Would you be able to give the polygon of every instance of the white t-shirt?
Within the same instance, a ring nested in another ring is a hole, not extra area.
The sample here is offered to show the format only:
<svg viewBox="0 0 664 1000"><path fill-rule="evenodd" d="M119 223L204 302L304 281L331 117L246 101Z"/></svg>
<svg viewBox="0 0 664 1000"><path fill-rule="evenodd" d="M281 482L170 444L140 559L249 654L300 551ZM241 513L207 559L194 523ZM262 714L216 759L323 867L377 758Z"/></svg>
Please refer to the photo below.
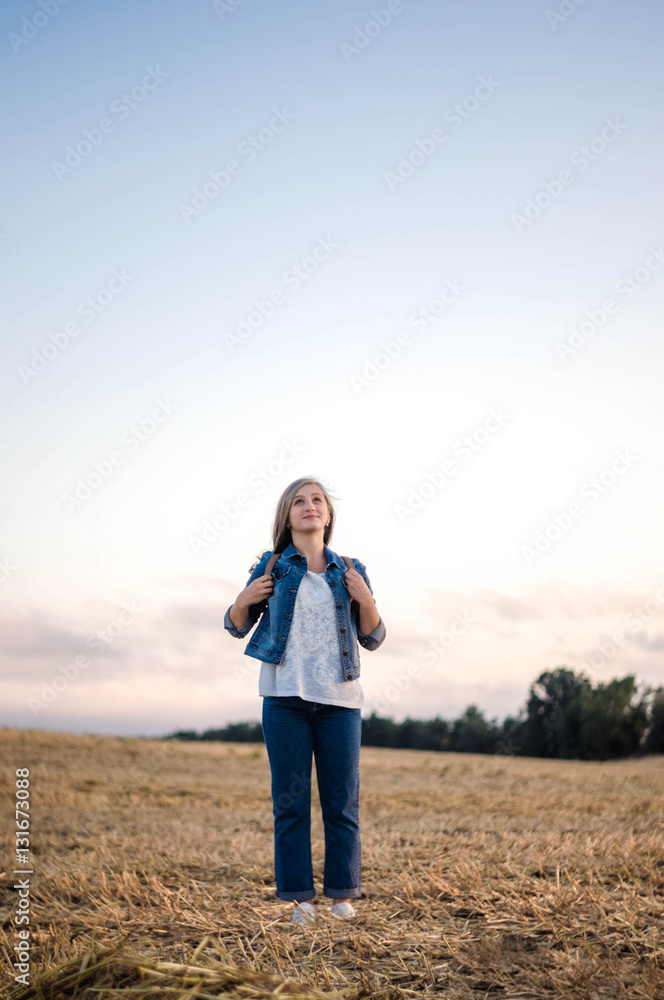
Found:
<svg viewBox="0 0 664 1000"><path fill-rule="evenodd" d="M334 597L323 573L318 574L308 571L302 579L297 593L292 620L283 659L278 665L262 661L259 676L259 696L300 696L303 700L355 708L362 707L364 697L359 678L349 681L344 681Z"/></svg>

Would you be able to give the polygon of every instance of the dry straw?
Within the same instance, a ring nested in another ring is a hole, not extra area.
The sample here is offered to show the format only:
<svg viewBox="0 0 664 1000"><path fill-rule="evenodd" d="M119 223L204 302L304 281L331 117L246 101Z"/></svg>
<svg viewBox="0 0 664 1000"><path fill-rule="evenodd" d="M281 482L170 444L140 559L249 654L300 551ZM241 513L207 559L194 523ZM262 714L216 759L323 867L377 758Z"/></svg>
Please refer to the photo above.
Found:
<svg viewBox="0 0 664 1000"><path fill-rule="evenodd" d="M347 1000L441 996L454 1000L605 1000L664 1000L664 757L601 764L363 748L361 758L362 875L365 894L352 921L336 919L322 896L323 829L315 791L311 822L318 920L312 925L290 924L291 904L275 899L269 766L263 745L179 743L6 730L0 732L3 842L13 839L13 768L30 767L34 874L31 878L31 929L34 960L30 987L15 987L11 965L16 936L11 870L3 877L0 941L4 995L10 1000L90 1000L209 997L243 998L340 996Z"/></svg>
<svg viewBox="0 0 664 1000"><path fill-rule="evenodd" d="M78 997L108 998L127 995L127 1000L152 1000L156 997L166 1000L186 1000L191 997L209 998L240 997L244 1000L262 1000L269 997L278 997L282 1000L300 1000L304 998L328 998L337 994L325 993L292 980L223 963L207 961L205 965L193 965L200 951L209 943L206 937L187 964L157 961L126 951L122 945L111 948L87 951L82 960L78 957L51 968L34 985L20 986L8 994L7 1000L57 1000Z"/></svg>

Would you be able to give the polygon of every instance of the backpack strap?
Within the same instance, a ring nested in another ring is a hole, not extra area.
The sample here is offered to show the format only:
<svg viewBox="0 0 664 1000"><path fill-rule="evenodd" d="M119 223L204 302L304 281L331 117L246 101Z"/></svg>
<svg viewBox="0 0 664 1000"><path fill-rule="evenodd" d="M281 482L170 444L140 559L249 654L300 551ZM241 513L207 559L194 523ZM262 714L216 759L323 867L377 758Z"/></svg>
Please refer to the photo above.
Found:
<svg viewBox="0 0 664 1000"><path fill-rule="evenodd" d="M359 625L359 603L353 598L351 598L351 613L354 613ZM351 558L344 556L342 556L349 569L355 570L355 567Z"/></svg>
<svg viewBox="0 0 664 1000"><path fill-rule="evenodd" d="M266 566L265 570L265 574L270 574L281 553L274 552L270 557Z"/></svg>

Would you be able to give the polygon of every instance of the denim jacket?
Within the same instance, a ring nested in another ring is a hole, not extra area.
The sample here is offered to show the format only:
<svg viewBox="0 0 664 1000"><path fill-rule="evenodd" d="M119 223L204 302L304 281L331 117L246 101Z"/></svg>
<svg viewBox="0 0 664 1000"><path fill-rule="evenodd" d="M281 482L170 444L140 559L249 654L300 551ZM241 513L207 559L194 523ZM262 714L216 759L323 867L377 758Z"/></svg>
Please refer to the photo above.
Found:
<svg viewBox="0 0 664 1000"><path fill-rule="evenodd" d="M299 553L291 542L273 566L272 573L274 584L272 594L266 599L249 607L246 625L239 628L233 625L227 608L224 619L224 626L235 638L245 638L260 617L259 623L245 650L245 654L273 664L280 664L285 651L297 593L301 581L308 569L307 559ZM325 578L335 598L336 615L344 680L352 680L360 677L360 664L358 642L371 652L383 643L386 633L382 617L372 634L365 634L360 631L358 606L355 602L351 611L351 599L343 577L348 568L343 559L328 547L324 546L327 562ZM246 586L265 573L266 566L272 552L265 551L249 578ZM354 566L371 589L365 566L358 559L352 559Z"/></svg>

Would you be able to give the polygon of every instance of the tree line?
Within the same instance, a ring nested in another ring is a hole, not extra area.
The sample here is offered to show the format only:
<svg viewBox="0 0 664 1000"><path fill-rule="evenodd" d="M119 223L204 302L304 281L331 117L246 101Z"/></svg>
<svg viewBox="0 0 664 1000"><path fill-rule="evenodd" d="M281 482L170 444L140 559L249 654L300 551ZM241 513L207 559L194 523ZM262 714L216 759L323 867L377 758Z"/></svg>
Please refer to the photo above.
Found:
<svg viewBox="0 0 664 1000"><path fill-rule="evenodd" d="M487 718L477 706L471 704L460 717L451 721L438 716L427 720L407 718L400 723L373 713L362 721L362 745L427 750L589 760L608 760L646 753L664 753L664 687L638 686L634 674L593 686L588 676L565 667L543 672L531 685L526 704L516 716L507 716L502 722ZM200 735L194 730L178 730L167 739L248 742L264 742L261 722L235 722L220 728L207 730Z"/></svg>

